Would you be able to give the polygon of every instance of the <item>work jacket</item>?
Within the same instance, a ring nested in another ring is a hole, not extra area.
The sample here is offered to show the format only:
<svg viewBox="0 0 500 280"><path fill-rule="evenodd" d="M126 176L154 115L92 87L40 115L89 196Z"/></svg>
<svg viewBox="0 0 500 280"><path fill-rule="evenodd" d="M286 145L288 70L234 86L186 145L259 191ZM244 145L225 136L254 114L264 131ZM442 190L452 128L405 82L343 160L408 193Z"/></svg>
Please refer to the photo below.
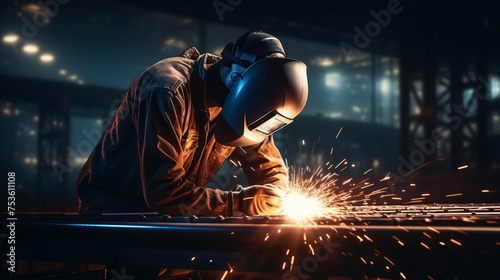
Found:
<svg viewBox="0 0 500 280"><path fill-rule="evenodd" d="M212 133L214 124L210 123L206 100L206 69L221 59L218 55L200 54L196 48L189 48L179 56L166 58L147 68L130 85L117 111L110 121L93 151L78 174L76 190L78 195L81 212L156 212L173 215L196 215L201 216L228 215L231 211L228 200L228 192L214 187L213 183L206 185L227 159L231 158L230 163L241 166L250 185L263 184L273 184L282 188L286 187L288 173L280 153L271 136L258 145L247 147L230 147L217 143Z"/></svg>

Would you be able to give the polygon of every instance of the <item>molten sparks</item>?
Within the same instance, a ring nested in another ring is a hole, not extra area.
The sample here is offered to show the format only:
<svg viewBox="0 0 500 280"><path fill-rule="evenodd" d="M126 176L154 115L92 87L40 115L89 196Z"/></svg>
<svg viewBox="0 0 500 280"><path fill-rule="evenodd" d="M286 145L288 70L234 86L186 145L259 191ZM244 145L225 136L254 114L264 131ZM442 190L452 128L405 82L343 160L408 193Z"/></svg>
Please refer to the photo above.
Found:
<svg viewBox="0 0 500 280"><path fill-rule="evenodd" d="M335 139L338 139L339 136L343 128L344 127L341 127L337 134Z"/></svg>
<svg viewBox="0 0 500 280"><path fill-rule="evenodd" d="M289 187L289 192L282 197L282 213L298 222L302 222L315 217L327 217L335 215L339 213L340 206L345 203L344 201L349 194L348 192L341 194L334 194L334 190L340 188L335 185L337 174L331 173L323 174L323 168L318 168L314 170L310 170L301 169L297 171L291 172ZM311 174L306 176L306 172Z"/></svg>
<svg viewBox="0 0 500 280"><path fill-rule="evenodd" d="M311 251L311 253L314 257L314 250L311 245L312 244L308 244L309 247Z"/></svg>
<svg viewBox="0 0 500 280"><path fill-rule="evenodd" d="M450 194L446 195L446 197L450 197L459 196L463 195L463 193L457 193L453 194Z"/></svg>
<svg viewBox="0 0 500 280"><path fill-rule="evenodd" d="M422 242L420 242L420 245L429 250L430 250L430 247L424 243Z"/></svg>
<svg viewBox="0 0 500 280"><path fill-rule="evenodd" d="M316 217L323 216L323 210L325 207L324 202L321 201L319 197L312 196L307 194L303 194L298 192L293 192L286 195L283 199L283 210L284 214L294 219L299 221L303 220L308 217Z"/></svg>
<svg viewBox="0 0 500 280"><path fill-rule="evenodd" d="M463 246L462 245L460 242L453 239L450 239L451 242L459 246Z"/></svg>

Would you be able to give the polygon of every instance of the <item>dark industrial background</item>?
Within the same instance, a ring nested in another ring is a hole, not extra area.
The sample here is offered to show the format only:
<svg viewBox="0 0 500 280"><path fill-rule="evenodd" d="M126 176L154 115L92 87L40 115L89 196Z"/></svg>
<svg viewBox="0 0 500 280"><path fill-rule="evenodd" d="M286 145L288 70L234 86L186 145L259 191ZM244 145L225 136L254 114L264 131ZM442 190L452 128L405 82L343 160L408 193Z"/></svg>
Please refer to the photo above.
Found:
<svg viewBox="0 0 500 280"><path fill-rule="evenodd" d="M16 171L17 193L16 199L21 210L76 211L75 178L131 81L146 67L163 58L180 54L186 47L195 46L202 52L220 53L225 44L234 41L247 30L259 29L280 37L288 56L304 61L308 65L309 99L304 111L293 123L276 134L275 140L289 166L319 168L333 164L336 168L331 171L358 182L366 178L401 195L404 200L391 203L411 202L412 197L421 195L422 203L498 202L500 159L500 39L499 4L495 1L424 1L412 0L300 1L196 0L94 1L68 0L10 1L0 3L0 76L1 174Z"/></svg>

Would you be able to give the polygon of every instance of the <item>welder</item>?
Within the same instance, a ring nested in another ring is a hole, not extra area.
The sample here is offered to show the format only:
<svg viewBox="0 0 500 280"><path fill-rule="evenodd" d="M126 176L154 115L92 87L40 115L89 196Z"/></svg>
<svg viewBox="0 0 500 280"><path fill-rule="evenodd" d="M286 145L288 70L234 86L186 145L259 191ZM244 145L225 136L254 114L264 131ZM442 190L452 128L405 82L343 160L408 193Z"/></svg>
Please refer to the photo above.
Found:
<svg viewBox="0 0 500 280"><path fill-rule="evenodd" d="M77 176L77 191L81 212L156 212L170 215L229 216L238 211L248 215L274 215L280 208L280 197L286 192L288 172L281 155L274 143L272 133L290 123L303 109L307 101L308 89L305 64L299 60L287 58L282 44L276 37L261 31L251 31L244 34L236 41L226 45L220 56L208 53L202 54L193 46L179 55L163 59L144 70L130 85L119 107L90 156ZM248 181L248 186L238 186L232 190L204 187L228 158L240 165Z"/></svg>

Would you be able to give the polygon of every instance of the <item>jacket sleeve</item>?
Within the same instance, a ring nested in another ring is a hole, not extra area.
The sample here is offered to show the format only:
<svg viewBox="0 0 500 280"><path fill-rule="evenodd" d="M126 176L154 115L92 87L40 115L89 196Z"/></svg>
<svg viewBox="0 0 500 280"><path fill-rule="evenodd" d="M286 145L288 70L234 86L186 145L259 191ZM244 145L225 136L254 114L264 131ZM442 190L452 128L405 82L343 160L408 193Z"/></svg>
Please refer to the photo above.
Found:
<svg viewBox="0 0 500 280"><path fill-rule="evenodd" d="M239 147L233 152L232 157L240 163L250 185L255 185L272 184L283 190L288 189L288 170L278 149L274 143L273 137L271 135L261 143L257 145L245 147Z"/></svg>
<svg viewBox="0 0 500 280"><path fill-rule="evenodd" d="M136 105L132 115L135 128L137 132L139 161L142 188L144 199L151 210L164 214L177 215L190 215L205 216L226 215L230 213L228 207L228 194L220 190L199 187L186 179L182 159L182 129L186 106L183 96L172 92L168 88L155 86L144 90L137 96Z"/></svg>

